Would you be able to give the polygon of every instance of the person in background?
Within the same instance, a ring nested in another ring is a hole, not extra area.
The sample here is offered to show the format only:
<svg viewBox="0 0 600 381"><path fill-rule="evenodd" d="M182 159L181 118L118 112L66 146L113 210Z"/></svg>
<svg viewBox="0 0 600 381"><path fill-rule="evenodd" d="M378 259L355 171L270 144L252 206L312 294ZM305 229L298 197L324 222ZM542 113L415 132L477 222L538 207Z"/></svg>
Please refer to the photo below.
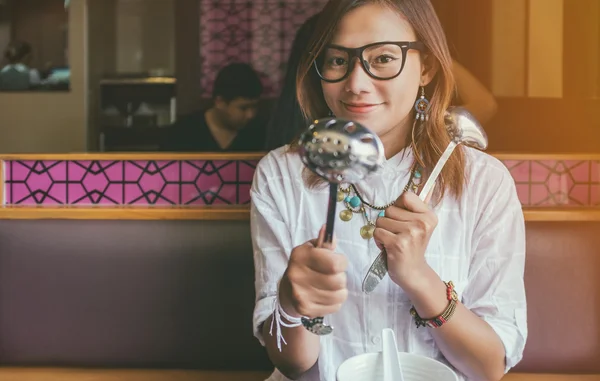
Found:
<svg viewBox="0 0 600 381"><path fill-rule="evenodd" d="M29 90L41 84L41 80L39 72L35 69L31 69L29 66L32 59L33 50L30 44L26 42L15 41L9 44L5 52L5 58L9 63L0 70L0 90L7 91L22 91Z"/></svg>
<svg viewBox="0 0 600 381"><path fill-rule="evenodd" d="M309 121L303 114L299 106L296 93L296 76L299 62L302 54L306 48L311 34L315 27L319 12L305 21L298 30L292 45L282 89L267 125L267 134L266 149L271 150L289 143L303 131L308 125ZM457 93L454 103L459 104L468 109L480 123L485 124L490 121L497 111L497 105L494 95L463 66L453 59L453 72L456 83Z"/></svg>
<svg viewBox="0 0 600 381"><path fill-rule="evenodd" d="M161 151L190 152L213 152L262 151L265 144L265 127L256 118L259 100L263 90L259 76L250 65L243 63L233 63L220 70L215 81L213 89L213 104L210 108L182 117L168 128L161 146Z"/></svg>

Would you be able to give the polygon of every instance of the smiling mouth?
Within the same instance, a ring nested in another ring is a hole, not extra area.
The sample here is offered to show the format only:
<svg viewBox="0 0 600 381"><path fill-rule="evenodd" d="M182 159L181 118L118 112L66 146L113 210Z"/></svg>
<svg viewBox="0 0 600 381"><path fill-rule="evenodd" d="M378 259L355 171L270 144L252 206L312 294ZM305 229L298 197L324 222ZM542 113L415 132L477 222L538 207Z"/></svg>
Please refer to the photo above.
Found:
<svg viewBox="0 0 600 381"><path fill-rule="evenodd" d="M342 104L347 111L354 113L366 113L370 112L374 110L379 106L382 104L360 103L348 103L342 102Z"/></svg>

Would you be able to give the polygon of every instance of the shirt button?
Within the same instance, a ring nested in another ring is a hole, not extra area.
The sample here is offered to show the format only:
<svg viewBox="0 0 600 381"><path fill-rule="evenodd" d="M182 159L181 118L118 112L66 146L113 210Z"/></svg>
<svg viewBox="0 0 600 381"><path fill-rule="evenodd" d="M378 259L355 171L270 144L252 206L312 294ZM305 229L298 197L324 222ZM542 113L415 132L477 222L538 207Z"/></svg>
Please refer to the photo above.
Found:
<svg viewBox="0 0 600 381"><path fill-rule="evenodd" d="M374 344L378 345L381 341L381 340L380 336L372 336L371 340L373 344Z"/></svg>

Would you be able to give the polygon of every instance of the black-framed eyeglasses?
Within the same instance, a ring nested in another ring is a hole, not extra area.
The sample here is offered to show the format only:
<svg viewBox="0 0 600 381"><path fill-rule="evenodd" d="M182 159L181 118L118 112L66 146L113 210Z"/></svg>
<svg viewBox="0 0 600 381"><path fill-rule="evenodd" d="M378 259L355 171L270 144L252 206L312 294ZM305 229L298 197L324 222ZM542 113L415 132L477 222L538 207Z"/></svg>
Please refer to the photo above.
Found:
<svg viewBox="0 0 600 381"><path fill-rule="evenodd" d="M387 41L374 43L356 48L348 48L335 45L327 45L314 61L314 65L317 73L322 80L331 83L339 82L347 78L354 68L356 62L355 58L358 58L363 68L372 78L380 80L389 80L399 76L405 65L408 51L412 49L420 51L424 51L425 47L423 43L419 41L404 41L396 42Z"/></svg>

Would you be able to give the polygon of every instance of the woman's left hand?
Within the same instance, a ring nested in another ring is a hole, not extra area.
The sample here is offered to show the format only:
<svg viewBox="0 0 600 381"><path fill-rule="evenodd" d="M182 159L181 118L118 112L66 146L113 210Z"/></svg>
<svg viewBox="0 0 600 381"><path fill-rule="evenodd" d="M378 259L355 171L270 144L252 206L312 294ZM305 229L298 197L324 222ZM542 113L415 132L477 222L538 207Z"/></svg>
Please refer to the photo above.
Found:
<svg viewBox="0 0 600 381"><path fill-rule="evenodd" d="M419 281L420 274L424 274L428 267L424 255L432 233L437 225L437 217L425 202L421 201L417 195L411 192L404 192L393 205L385 210L385 216L377 219L374 239L380 249L386 248L388 271L390 279L404 289Z"/></svg>

